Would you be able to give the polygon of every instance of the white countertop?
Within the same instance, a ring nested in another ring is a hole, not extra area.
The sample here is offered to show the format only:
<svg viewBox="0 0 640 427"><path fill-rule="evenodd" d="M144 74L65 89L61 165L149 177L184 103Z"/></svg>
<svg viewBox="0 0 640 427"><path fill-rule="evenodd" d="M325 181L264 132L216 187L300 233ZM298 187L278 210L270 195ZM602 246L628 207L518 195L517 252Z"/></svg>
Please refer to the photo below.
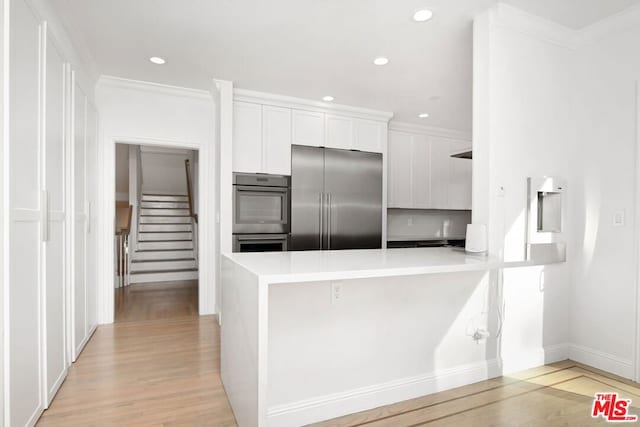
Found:
<svg viewBox="0 0 640 427"><path fill-rule="evenodd" d="M514 263L505 263L491 257L468 255L462 249L443 248L434 248L384 249L331 251L303 251L256 253L240 253L224 254L225 257L248 270L259 277L261 283L290 283L380 277L401 276L472 271L481 271L499 268L534 265L528 262Z"/></svg>

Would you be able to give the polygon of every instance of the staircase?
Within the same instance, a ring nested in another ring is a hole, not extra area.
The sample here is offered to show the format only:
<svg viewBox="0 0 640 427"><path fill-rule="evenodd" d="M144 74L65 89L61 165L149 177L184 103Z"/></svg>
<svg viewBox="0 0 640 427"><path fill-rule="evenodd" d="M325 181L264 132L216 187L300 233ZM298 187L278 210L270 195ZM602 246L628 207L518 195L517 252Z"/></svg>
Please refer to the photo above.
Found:
<svg viewBox="0 0 640 427"><path fill-rule="evenodd" d="M143 193L141 200L138 221L138 243L132 258L130 276L130 283L138 283L187 280L193 280L198 279L198 271L194 243L192 216L190 212L188 195L149 194Z"/></svg>

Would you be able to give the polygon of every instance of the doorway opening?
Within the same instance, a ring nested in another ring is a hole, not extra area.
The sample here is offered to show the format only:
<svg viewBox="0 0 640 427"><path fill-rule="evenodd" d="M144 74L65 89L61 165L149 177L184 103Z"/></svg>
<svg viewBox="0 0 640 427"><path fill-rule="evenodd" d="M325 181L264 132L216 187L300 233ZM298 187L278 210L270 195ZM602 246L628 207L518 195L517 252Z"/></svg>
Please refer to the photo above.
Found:
<svg viewBox="0 0 640 427"><path fill-rule="evenodd" d="M199 182L198 178L199 156L197 150L118 143L115 147L115 215L116 219L114 241L114 318L117 322L198 316L198 202Z"/></svg>

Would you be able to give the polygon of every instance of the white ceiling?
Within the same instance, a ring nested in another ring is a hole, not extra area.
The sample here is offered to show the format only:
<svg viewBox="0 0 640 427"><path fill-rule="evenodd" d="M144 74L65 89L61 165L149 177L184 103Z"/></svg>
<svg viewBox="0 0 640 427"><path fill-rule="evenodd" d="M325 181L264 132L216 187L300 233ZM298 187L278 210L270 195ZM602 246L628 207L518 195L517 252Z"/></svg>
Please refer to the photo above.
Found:
<svg viewBox="0 0 640 427"><path fill-rule="evenodd" d="M91 52L101 74L208 90L212 78L232 80L236 87L319 100L323 95L333 95L336 103L393 111L397 120L467 131L471 129L472 64L472 18L494 4L496 0L137 0L52 0L73 37L80 37ZM573 28L583 27L635 4L640 0L506 0L510 4ZM411 18L414 11L425 7L434 10L434 19L425 23L414 23ZM373 66L372 59L381 55L389 57L391 62L385 67ZM151 56L160 56L168 60L164 66L153 65L147 60ZM430 113L429 119L417 119L417 113Z"/></svg>

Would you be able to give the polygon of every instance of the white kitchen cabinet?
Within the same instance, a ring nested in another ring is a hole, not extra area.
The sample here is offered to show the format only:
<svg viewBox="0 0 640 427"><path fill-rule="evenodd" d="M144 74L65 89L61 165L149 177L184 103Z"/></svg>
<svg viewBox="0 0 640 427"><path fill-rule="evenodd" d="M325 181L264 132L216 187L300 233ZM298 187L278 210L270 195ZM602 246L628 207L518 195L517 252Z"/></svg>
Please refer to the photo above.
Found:
<svg viewBox="0 0 640 427"><path fill-rule="evenodd" d="M326 141L325 146L330 148L347 149L351 149L354 142L354 120L348 117L332 115L326 115L325 121L326 125Z"/></svg>
<svg viewBox="0 0 640 427"><path fill-rule="evenodd" d="M386 123L378 122L370 120L358 119L353 119L354 135L353 142L350 148L357 150L371 152L382 153L383 151L385 135L387 130Z"/></svg>
<svg viewBox="0 0 640 427"><path fill-rule="evenodd" d="M427 137L423 135L412 135L411 167L412 201L411 207L416 208L427 209L431 207L431 188L430 183L431 177L430 154L430 143Z"/></svg>
<svg viewBox="0 0 640 427"><path fill-rule="evenodd" d="M234 102L233 113L233 148L232 152L233 160L233 172L239 172L253 173L262 172L263 167L262 124L262 105L243 102Z"/></svg>
<svg viewBox="0 0 640 427"><path fill-rule="evenodd" d="M297 145L316 146L318 147L325 146L325 114L323 113L299 110L293 110L292 120L293 138L292 143Z"/></svg>
<svg viewBox="0 0 640 427"><path fill-rule="evenodd" d="M394 131L389 131L388 160L388 207L393 208L422 209L439 209L466 210L471 209L471 161L467 159L459 159L451 158L450 154L461 150L469 145L464 143L458 143L445 139L422 134Z"/></svg>
<svg viewBox="0 0 640 427"><path fill-rule="evenodd" d="M267 106L263 106L262 113L262 145L261 149L263 156L261 172L265 173L285 175L291 175L291 169L292 114L291 109L281 107Z"/></svg>
<svg viewBox="0 0 640 427"><path fill-rule="evenodd" d="M449 184L448 188L449 198L448 205L449 209L461 209L470 210L472 201L472 159L453 158L449 156ZM469 144L461 143L451 143L449 154L462 151L466 148L469 148Z"/></svg>
<svg viewBox="0 0 640 427"><path fill-rule="evenodd" d="M395 208L407 208L412 207L413 200L412 193L412 153L413 135L407 133L395 132L389 132L388 147L388 203L388 207Z"/></svg>
<svg viewBox="0 0 640 427"><path fill-rule="evenodd" d="M431 198L429 207L432 209L449 209L449 194L450 164L449 160L450 152L450 145L448 142L438 138L430 137L430 159L429 159Z"/></svg>

